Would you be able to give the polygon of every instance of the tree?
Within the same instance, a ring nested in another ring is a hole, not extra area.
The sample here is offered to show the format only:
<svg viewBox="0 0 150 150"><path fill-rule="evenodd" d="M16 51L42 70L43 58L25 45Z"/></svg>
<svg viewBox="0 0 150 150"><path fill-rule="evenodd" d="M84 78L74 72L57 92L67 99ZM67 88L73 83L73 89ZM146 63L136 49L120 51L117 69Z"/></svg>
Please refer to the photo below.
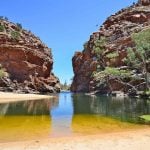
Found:
<svg viewBox="0 0 150 150"><path fill-rule="evenodd" d="M65 79L64 85L64 89L67 89L67 81Z"/></svg>
<svg viewBox="0 0 150 150"><path fill-rule="evenodd" d="M131 71L123 69L111 67L106 67L104 70L99 72L95 72L93 76L95 81L97 82L97 87L100 87L105 88L106 86L109 87L110 91L111 92L112 92L112 88L110 83L108 82L113 79L114 80L121 83L122 84L126 86L128 86L132 88L134 88L134 86L133 86L124 80L126 80L126 79L131 77L132 74Z"/></svg>
<svg viewBox="0 0 150 150"><path fill-rule="evenodd" d="M146 85L146 90L150 89L149 88L149 74L147 65L149 65L150 61L150 28L145 30L144 30L138 33L133 34L132 37L133 41L134 41L136 46L135 55L136 56L135 59L135 63L140 62L142 63L140 63L141 67L143 76L144 74Z"/></svg>
<svg viewBox="0 0 150 150"><path fill-rule="evenodd" d="M96 57L98 62L97 69L98 71L103 70L106 66L106 65L103 58L105 50L106 50L105 45L106 47L107 41L105 37L101 37L101 38L94 41L93 51L94 51Z"/></svg>
<svg viewBox="0 0 150 150"><path fill-rule="evenodd" d="M62 83L61 85L61 89L64 90L69 90L70 89L70 85L66 83L68 82L66 80L63 85Z"/></svg>
<svg viewBox="0 0 150 150"><path fill-rule="evenodd" d="M140 70L141 70L143 75L145 79L146 85L146 90L150 89L149 88L149 76L148 67L147 67L150 63L150 28L145 30L144 30L138 33L134 33L132 36L132 40L134 41L135 45L135 49L131 48L128 48L127 53L128 51L127 58L128 65L132 66L139 69Z"/></svg>

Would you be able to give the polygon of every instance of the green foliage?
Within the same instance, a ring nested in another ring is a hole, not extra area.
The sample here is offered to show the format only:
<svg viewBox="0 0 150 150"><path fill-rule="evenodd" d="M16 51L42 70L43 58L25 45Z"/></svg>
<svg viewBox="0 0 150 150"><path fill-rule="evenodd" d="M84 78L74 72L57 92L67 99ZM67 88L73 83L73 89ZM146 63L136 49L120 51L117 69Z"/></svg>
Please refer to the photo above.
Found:
<svg viewBox="0 0 150 150"><path fill-rule="evenodd" d="M150 54L150 28L148 29L147 29L138 33L136 33L132 35L132 39L133 39L136 45L136 51L141 58L143 60L149 56Z"/></svg>
<svg viewBox="0 0 150 150"><path fill-rule="evenodd" d="M5 75L6 77L6 73L2 67L0 63L0 78L4 77Z"/></svg>
<svg viewBox="0 0 150 150"><path fill-rule="evenodd" d="M0 32L4 32L5 28L5 26L0 24Z"/></svg>
<svg viewBox="0 0 150 150"><path fill-rule="evenodd" d="M127 70L120 70L119 68L107 67L106 66L105 70L98 72L94 72L93 75L92 75L97 84L95 85L99 88L103 88L102 89L106 87L106 86L110 86L108 82L110 78L111 79L118 79L123 81L125 79L130 78L131 74L131 72Z"/></svg>
<svg viewBox="0 0 150 150"><path fill-rule="evenodd" d="M145 78L146 86L146 90L149 90L150 86L149 88L150 82L149 77L148 73L149 75L147 68L147 64L149 64L150 62L150 28L147 29L142 31L138 33L136 33L132 35L132 39L133 39L136 45L136 53L137 55L136 60L139 60L139 63L141 60L141 69L143 74Z"/></svg>
<svg viewBox="0 0 150 150"><path fill-rule="evenodd" d="M146 29L148 30L140 31L142 32L132 34L132 39L135 43L135 50L131 49L133 48L128 48L127 51L127 59L125 61L129 63L127 64L132 64L133 66L137 64L140 64L140 62L144 62L149 60L150 54L150 29Z"/></svg>
<svg viewBox="0 0 150 150"><path fill-rule="evenodd" d="M96 80L99 80L105 77L109 76L113 77L122 78L130 77L131 76L131 72L127 70L121 70L117 68L110 67L106 67L104 71L98 72L94 74L94 76Z"/></svg>
<svg viewBox="0 0 150 150"><path fill-rule="evenodd" d="M110 59L115 58L119 56L118 52L113 52L106 55L106 57Z"/></svg>
<svg viewBox="0 0 150 150"><path fill-rule="evenodd" d="M145 94L150 95L150 89L146 91L145 90Z"/></svg>
<svg viewBox="0 0 150 150"><path fill-rule="evenodd" d="M70 90L70 85L68 84L67 83L65 80L64 84L61 84L61 90L66 90L64 91L69 90Z"/></svg>
<svg viewBox="0 0 150 150"><path fill-rule="evenodd" d="M104 52L106 43L106 38L105 37L101 37L101 39L99 40L94 41L94 45L93 49L97 56L102 54Z"/></svg>
<svg viewBox="0 0 150 150"><path fill-rule="evenodd" d="M20 33L17 31L13 31L11 32L11 36L14 40L18 40L20 36Z"/></svg>
<svg viewBox="0 0 150 150"><path fill-rule="evenodd" d="M130 71L126 70L121 70L117 68L110 67L106 67L106 70L105 68L104 73L107 75L111 75L121 77L129 77L131 75Z"/></svg>
<svg viewBox="0 0 150 150"><path fill-rule="evenodd" d="M145 122L149 122L150 124L150 115L143 115L139 117L145 121Z"/></svg>
<svg viewBox="0 0 150 150"><path fill-rule="evenodd" d="M127 58L123 58L125 59L123 60L128 66L132 66L137 68L138 66L139 68L140 62L139 58L138 60L135 52L132 48L128 48L127 51Z"/></svg>

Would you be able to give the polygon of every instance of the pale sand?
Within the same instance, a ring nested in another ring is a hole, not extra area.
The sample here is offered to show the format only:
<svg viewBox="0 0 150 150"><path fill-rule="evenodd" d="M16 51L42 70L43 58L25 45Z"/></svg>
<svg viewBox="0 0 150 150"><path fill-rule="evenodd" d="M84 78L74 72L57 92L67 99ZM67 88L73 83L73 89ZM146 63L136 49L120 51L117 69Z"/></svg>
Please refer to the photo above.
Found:
<svg viewBox="0 0 150 150"><path fill-rule="evenodd" d="M89 136L61 138L56 138L34 141L19 142L11 143L0 143L0 150L150 150L150 129L149 127L146 129L122 132L118 133L112 133L97 135L93 136Z"/></svg>
<svg viewBox="0 0 150 150"><path fill-rule="evenodd" d="M18 101L33 100L48 99L52 98L54 97L49 95L45 95L31 94L24 94L12 93L4 92L0 92L0 103L11 102Z"/></svg>

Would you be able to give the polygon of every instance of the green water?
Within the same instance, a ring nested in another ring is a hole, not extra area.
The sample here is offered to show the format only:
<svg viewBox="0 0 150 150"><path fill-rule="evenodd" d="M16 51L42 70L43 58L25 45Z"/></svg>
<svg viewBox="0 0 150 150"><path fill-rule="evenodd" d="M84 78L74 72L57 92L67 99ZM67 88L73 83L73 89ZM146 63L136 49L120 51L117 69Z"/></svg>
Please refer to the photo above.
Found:
<svg viewBox="0 0 150 150"><path fill-rule="evenodd" d="M150 105L149 100L129 99L119 99L108 97L95 97L87 96L83 94L61 93L58 95L58 99L27 101L7 103L0 104L0 142L7 142L27 140L35 140L41 138L48 138L66 136L75 136L82 135L97 134L113 132L149 127L150 126L141 125L141 123L138 116L145 114L150 114Z"/></svg>

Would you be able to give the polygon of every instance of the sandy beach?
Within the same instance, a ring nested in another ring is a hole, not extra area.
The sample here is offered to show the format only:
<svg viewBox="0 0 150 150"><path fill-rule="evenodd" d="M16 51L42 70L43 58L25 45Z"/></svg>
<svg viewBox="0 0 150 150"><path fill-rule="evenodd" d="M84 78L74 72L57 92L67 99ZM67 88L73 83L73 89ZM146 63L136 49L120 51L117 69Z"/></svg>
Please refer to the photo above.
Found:
<svg viewBox="0 0 150 150"><path fill-rule="evenodd" d="M20 142L8 143L0 143L0 150L149 150L150 148L150 128L145 128L147 129L142 129L131 131L115 133L110 133L98 135L86 136L78 137L74 137L58 138L44 139L33 141Z"/></svg>
<svg viewBox="0 0 150 150"><path fill-rule="evenodd" d="M45 95L31 94L24 94L12 93L4 92L0 92L0 103L10 102L17 101L31 100L35 100L46 99L52 98L54 97L49 95Z"/></svg>

